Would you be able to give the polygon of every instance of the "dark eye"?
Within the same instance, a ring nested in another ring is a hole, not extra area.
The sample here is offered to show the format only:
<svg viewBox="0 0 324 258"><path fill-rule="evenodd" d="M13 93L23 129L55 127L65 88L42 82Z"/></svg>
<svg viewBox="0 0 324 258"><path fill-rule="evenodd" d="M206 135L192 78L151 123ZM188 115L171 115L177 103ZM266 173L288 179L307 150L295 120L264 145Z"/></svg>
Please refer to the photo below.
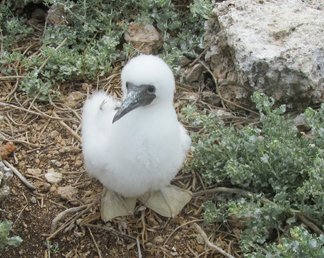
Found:
<svg viewBox="0 0 324 258"><path fill-rule="evenodd" d="M148 85L147 91L150 93L154 93L155 91L155 87L150 85L149 87Z"/></svg>

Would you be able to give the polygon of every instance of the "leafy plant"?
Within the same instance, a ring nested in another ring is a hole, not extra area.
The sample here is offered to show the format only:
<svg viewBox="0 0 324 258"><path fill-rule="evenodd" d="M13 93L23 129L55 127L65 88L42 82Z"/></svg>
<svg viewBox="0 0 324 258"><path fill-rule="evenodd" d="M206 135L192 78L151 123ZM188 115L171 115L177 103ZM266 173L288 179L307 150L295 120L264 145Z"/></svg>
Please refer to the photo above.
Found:
<svg viewBox="0 0 324 258"><path fill-rule="evenodd" d="M134 21L141 23L153 24L161 33L164 44L160 54L171 66L176 67L180 56L184 53L190 53L196 56L200 49L203 32L203 24L208 15L207 9L211 6L211 0L195 0L192 5L176 7L172 0L142 0L138 1L130 0L122 2L117 1L87 0L83 1L61 0L44 0L43 3L53 10L59 10L65 18L65 22L53 25L48 23L39 39L40 47L37 55L21 55L17 62L22 63L21 67L25 74L25 78L21 83L20 87L30 95L36 96L43 100L64 82L91 80L95 79L108 73L115 62L127 59L127 54L133 56L134 49L122 40L124 32L127 30L128 24ZM34 30L24 24L22 19L18 18L10 12L10 8L16 3L9 1L3 5L0 20L2 31L6 34L4 49L7 54L2 56L1 69L9 75L16 75L11 61L17 51L11 49L12 42L16 39L22 39Z"/></svg>
<svg viewBox="0 0 324 258"><path fill-rule="evenodd" d="M206 114L198 111L192 107L187 107L184 111L185 117L190 124L199 128L199 133L192 135L194 146L194 157L186 168L201 172L208 183L237 187L253 193L251 196L244 195L242 199L230 196L225 200L216 202L210 202L206 205L205 214L207 221L224 221L233 216L246 222L241 237L241 246L244 253L248 254L256 250L262 250L262 246L273 241L286 232L286 228L298 224L300 215L312 218L323 228L324 220L324 210L323 205L324 199L324 155L323 151L324 141L323 132L324 104L318 111L308 108L304 113L306 121L311 129L309 134L301 134L293 124L292 120L285 116L285 106L274 108L274 100L256 91L252 98L260 112L260 127L248 126L238 130L231 126L225 126L214 113Z"/></svg>
<svg viewBox="0 0 324 258"><path fill-rule="evenodd" d="M33 31L33 29L25 25L24 20L20 18L15 17L8 6L9 5L1 4L0 7L0 31L2 36L1 37L1 45L3 49L8 49L11 45L11 47L15 45L27 36Z"/></svg>
<svg viewBox="0 0 324 258"><path fill-rule="evenodd" d="M306 257L319 258L324 257L324 235L316 236L309 233L305 228L301 227L294 227L289 230L289 234L281 239L279 243L271 244L266 246L265 249L259 250L259 252L254 252L250 255L246 256L251 258L272 257Z"/></svg>
<svg viewBox="0 0 324 258"><path fill-rule="evenodd" d="M10 237L9 236L10 231L12 224L12 222L8 221L1 221L0 224L0 250L2 250L7 246L13 246L15 247L20 245L23 240L18 236Z"/></svg>

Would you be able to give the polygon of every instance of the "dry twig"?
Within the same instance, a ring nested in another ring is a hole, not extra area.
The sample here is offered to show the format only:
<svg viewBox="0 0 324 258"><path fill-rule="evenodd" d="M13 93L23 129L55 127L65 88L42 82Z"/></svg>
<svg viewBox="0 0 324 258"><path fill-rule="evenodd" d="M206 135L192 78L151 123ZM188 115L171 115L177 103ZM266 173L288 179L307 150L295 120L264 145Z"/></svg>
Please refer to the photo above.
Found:
<svg viewBox="0 0 324 258"><path fill-rule="evenodd" d="M29 189L34 190L37 188L25 178L15 167L5 160L3 160L3 163L12 170L15 175L26 185Z"/></svg>
<svg viewBox="0 0 324 258"><path fill-rule="evenodd" d="M128 239L129 240L137 241L136 240L136 238L132 236L128 235L118 231L111 227L98 225L93 224L89 224L85 223L80 225L83 226L95 228L108 231L117 236L120 236Z"/></svg>
<svg viewBox="0 0 324 258"><path fill-rule="evenodd" d="M67 129L70 134L80 142L82 141L80 135L79 135L71 128L61 119L59 117L54 110L53 115L58 119L60 119L59 122L63 127Z"/></svg>
<svg viewBox="0 0 324 258"><path fill-rule="evenodd" d="M51 234L55 234L54 233L57 227L58 222L61 220L70 213L78 212L79 211L85 208L89 207L89 205L84 205L77 207L73 207L65 210L58 214L53 220L51 226Z"/></svg>
<svg viewBox="0 0 324 258"><path fill-rule="evenodd" d="M140 244L139 238L137 236L136 241L138 253L138 258L142 258L142 256Z"/></svg>
<svg viewBox="0 0 324 258"><path fill-rule="evenodd" d="M101 252L97 243L95 240L95 239L92 233L90 228L88 226L88 230L93 241L97 250L97 252L99 256L99 258L102 258Z"/></svg>
<svg viewBox="0 0 324 258"><path fill-rule="evenodd" d="M42 112L38 110L38 112L31 110L29 110L23 107L21 107L11 104L4 102L0 102L0 108L1 106L6 107L8 107L23 111L39 116L46 118L48 118L56 120L62 120L61 118L53 117ZM72 119L63 119L63 120L70 120Z"/></svg>
<svg viewBox="0 0 324 258"><path fill-rule="evenodd" d="M208 237L204 231L202 229L197 223L195 223L193 224L196 230L202 237L207 245L211 248L215 250L220 253L226 257L231 258L236 258L230 254L229 254L226 252L221 248L217 246L211 242L209 241Z"/></svg>
<svg viewBox="0 0 324 258"><path fill-rule="evenodd" d="M168 238L164 241L163 246L166 244L173 234L181 228L187 225L192 223L204 221L201 219L194 219L196 220L189 221L184 223L179 226L170 234L169 234Z"/></svg>
<svg viewBox="0 0 324 258"><path fill-rule="evenodd" d="M297 218L307 226L311 229L318 234L324 234L324 231L322 230L314 223L308 218L304 215L300 213L297 213Z"/></svg>

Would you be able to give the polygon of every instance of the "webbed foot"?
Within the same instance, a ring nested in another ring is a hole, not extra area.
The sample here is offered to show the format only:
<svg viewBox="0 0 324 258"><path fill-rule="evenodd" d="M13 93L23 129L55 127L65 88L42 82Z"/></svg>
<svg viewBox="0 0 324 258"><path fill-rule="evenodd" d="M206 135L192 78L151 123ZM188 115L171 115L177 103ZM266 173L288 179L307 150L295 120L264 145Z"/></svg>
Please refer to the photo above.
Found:
<svg viewBox="0 0 324 258"><path fill-rule="evenodd" d="M101 210L100 208L101 216L102 220L106 222L116 217L121 216L133 215L134 210L136 203L136 198L125 198L117 193L116 193L105 188L104 189L101 200Z"/></svg>
<svg viewBox="0 0 324 258"><path fill-rule="evenodd" d="M166 217L174 217L178 215L187 203L191 200L192 196L191 192L172 185L169 185L158 191L146 193L138 198L145 206L153 210L159 214Z"/></svg>

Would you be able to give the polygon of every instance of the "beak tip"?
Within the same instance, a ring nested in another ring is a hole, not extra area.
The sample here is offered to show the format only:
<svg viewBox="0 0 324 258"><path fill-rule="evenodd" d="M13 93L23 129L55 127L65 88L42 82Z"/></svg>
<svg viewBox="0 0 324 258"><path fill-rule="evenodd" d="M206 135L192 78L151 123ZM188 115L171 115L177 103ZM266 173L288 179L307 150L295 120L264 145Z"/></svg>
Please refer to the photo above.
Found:
<svg viewBox="0 0 324 258"><path fill-rule="evenodd" d="M115 116L112 121L112 125L113 124L119 119Z"/></svg>

